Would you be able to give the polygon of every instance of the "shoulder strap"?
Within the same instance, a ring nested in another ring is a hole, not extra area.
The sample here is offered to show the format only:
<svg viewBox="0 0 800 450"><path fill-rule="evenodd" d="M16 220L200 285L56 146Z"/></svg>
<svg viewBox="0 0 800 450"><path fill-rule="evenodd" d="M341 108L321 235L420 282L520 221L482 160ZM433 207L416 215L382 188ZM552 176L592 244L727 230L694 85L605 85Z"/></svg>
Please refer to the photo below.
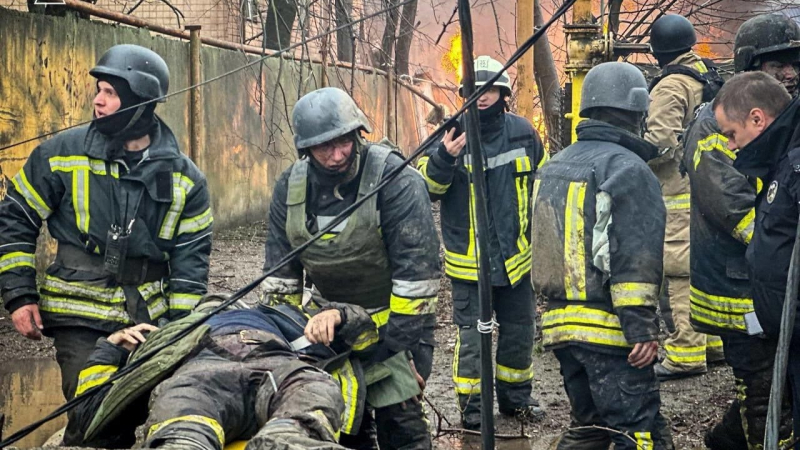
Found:
<svg viewBox="0 0 800 450"><path fill-rule="evenodd" d="M307 180L308 168L309 162L305 159L301 159L294 163L292 167L288 182L287 202L287 206L290 206L305 203L306 199Z"/></svg>
<svg viewBox="0 0 800 450"><path fill-rule="evenodd" d="M372 144L365 146L364 151L368 153L365 159L365 166L363 170L358 192L358 197L362 197L377 185L383 173L383 169L387 159L394 151L391 149L380 144Z"/></svg>

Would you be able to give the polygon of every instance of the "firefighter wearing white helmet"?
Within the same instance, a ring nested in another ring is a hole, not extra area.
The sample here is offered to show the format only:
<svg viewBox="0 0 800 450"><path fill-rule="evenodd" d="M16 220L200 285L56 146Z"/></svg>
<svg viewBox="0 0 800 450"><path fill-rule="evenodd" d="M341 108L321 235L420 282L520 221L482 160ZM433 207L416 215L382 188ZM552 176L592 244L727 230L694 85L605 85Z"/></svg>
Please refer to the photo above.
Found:
<svg viewBox="0 0 800 450"><path fill-rule="evenodd" d="M496 365L496 390L500 412L507 415L540 417L545 414L531 394L533 371L531 352L534 334L534 297L530 281L531 251L529 243L531 212L529 208L535 171L548 159L540 139L529 120L506 111L506 98L511 95L509 76L504 70L492 87L479 98L480 137L483 151L486 156L486 178L488 187L490 268L496 318L500 325ZM477 253L475 245L475 225L469 212L474 202L469 183L471 164L465 151L466 135L459 133L460 126L447 132L442 141L428 149L418 166L425 179L431 199L441 201L442 234L445 245L445 270L453 285L454 321L459 327L457 348L454 357L454 382L465 429L480 429L480 397L479 336L476 326L478 318ZM487 56L479 56L474 63L476 86L481 87L504 67L501 63Z"/></svg>

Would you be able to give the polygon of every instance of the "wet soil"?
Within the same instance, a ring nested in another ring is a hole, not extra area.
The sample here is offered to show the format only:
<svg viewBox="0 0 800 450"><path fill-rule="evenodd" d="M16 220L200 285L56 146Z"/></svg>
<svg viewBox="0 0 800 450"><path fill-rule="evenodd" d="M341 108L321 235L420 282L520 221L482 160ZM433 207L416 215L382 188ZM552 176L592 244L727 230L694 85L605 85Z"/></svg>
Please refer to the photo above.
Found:
<svg viewBox="0 0 800 450"><path fill-rule="evenodd" d="M712 366L707 375L662 383L662 412L672 424L673 436L677 449L703 448L702 434L719 419L734 397L733 380L730 369L725 366ZM435 437L435 449L480 449L480 438L476 436L464 436L459 431L459 416L451 381L452 371L451 365L455 343L456 329L451 320L452 304L448 280L442 278L439 300L437 336L438 346L434 356L434 368L426 389L426 403ZM501 436L496 442L498 449L550 449L553 442L569 427L569 403L565 393L557 362L551 352L543 352L538 346L534 356L535 381L534 391L548 415L538 423L524 423L495 413L496 433ZM234 292L260 275L264 261L263 248L266 227L263 222L215 234L214 248L211 255L210 292ZM13 360L53 360L54 354L50 340L30 341L17 335L6 312L0 313L0 366L5 367ZM258 289L245 298L251 302L256 301ZM28 371L34 366L14 365ZM8 410L6 414L13 417L15 410ZM5 436L10 431L7 418ZM5 379L8 375L0 373L0 379Z"/></svg>

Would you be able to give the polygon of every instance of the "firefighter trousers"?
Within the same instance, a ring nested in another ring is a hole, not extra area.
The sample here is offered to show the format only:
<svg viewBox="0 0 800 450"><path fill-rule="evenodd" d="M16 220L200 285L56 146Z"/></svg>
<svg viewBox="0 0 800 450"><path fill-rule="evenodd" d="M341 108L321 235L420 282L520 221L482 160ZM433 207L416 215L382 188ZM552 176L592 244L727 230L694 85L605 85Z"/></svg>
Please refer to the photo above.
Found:
<svg viewBox="0 0 800 450"><path fill-rule="evenodd" d="M690 323L690 283L688 277L679 277L667 276L667 301L661 302L663 316L668 329L668 336L664 341L665 357L662 363L664 367L673 372L683 372L697 370L706 370L708 361L719 361L724 358L722 340L717 336L696 332Z"/></svg>
<svg viewBox="0 0 800 450"><path fill-rule="evenodd" d="M228 441L249 440L247 449L259 449L299 450L308 448L322 450L343 450L337 442L344 406L339 385L326 373L300 361L292 355L257 356L241 361L233 361L206 348L178 369L175 374L157 386L150 397L150 413L146 426L145 448L221 450Z"/></svg>
<svg viewBox="0 0 800 450"><path fill-rule="evenodd" d="M706 434L706 445L712 450L755 450L763 448L763 444L775 355L777 346L776 340L739 334L722 337L727 362L733 371L737 397L723 417L721 422L716 425ZM779 441L786 443L792 433L792 414L791 403L787 392L781 407L781 419L779 431Z"/></svg>
<svg viewBox="0 0 800 450"><path fill-rule="evenodd" d="M531 396L533 375L532 354L535 333L534 310L535 300L530 278L526 278L516 286L493 287L493 304L495 319L499 323L496 357L495 387L500 411L511 413L517 408L528 406L532 401ZM480 334L476 328L479 317L478 285L454 282L452 284L454 323L459 326L453 365L453 378L464 425L473 426L480 423Z"/></svg>
<svg viewBox="0 0 800 450"><path fill-rule="evenodd" d="M59 327L48 331L48 335L54 339L54 346L56 350L56 359L61 371L62 392L66 400L73 399L77 387L78 375L95 348L96 341L100 338L106 338L109 333L86 327Z"/></svg>
<svg viewBox="0 0 800 450"><path fill-rule="evenodd" d="M563 436L557 446L557 450L606 450L613 441L616 450L638 450L644 449L670 450L674 448L668 424L660 412L660 399L659 384L652 366L639 370L628 363L626 355L603 353L580 346L571 345L553 350L559 362L565 389L570 401L572 422L570 428ZM578 428L578 427L600 426L619 431L614 432L593 428Z"/></svg>

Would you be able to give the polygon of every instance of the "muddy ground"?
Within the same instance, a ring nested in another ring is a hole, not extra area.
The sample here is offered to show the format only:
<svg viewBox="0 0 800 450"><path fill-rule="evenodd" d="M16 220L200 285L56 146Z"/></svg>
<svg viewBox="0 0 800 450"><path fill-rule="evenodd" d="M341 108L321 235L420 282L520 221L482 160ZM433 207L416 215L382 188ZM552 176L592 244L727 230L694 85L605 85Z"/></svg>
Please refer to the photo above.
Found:
<svg viewBox="0 0 800 450"><path fill-rule="evenodd" d="M670 420L677 449L703 448L702 441L703 432L719 419L734 395L732 374L727 366L714 366L703 376L661 384L663 414ZM439 301L439 325L437 331L438 347L435 353L433 374L428 382L426 393L431 422L436 436L435 448L445 449L480 448L476 437L462 438L461 434L453 430L459 427L459 418L451 382L451 365L455 343L456 329L451 320L451 300L448 281L443 278ZM569 426L569 406L556 360L552 354L537 348L534 359L535 377L534 391L547 411L547 417L539 423L526 424L495 414L497 433L504 436L528 435L531 439L497 439L497 447L504 449L548 449L553 441ZM216 234L211 260L209 292L233 292L260 275L263 263L264 222L250 226ZM16 334L4 309L0 314L0 365L9 360L53 358L52 343L47 340L38 342L28 341ZM246 298L255 302L255 291Z"/></svg>

